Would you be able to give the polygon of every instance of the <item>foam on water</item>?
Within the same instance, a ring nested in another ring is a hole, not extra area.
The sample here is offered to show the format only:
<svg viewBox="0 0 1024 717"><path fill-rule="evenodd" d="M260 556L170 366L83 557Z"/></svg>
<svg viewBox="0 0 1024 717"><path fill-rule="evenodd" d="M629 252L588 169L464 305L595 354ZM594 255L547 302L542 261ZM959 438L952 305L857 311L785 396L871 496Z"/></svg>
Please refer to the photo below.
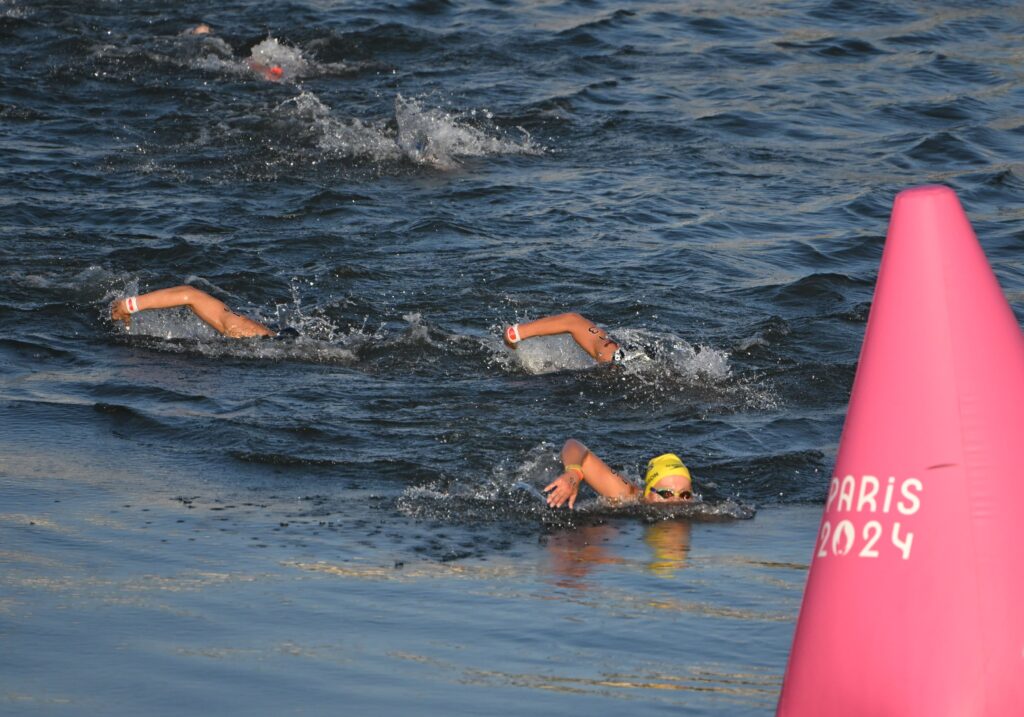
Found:
<svg viewBox="0 0 1024 717"><path fill-rule="evenodd" d="M22 19L30 17L30 13L28 9L18 4L13 0L3 0L0 3L0 16L9 18Z"/></svg>
<svg viewBox="0 0 1024 717"><path fill-rule="evenodd" d="M545 149L534 142L527 131L519 127L524 139L517 141L495 137L471 126L469 122L483 118L486 122L494 118L488 110L471 110L467 115L460 116L434 108L425 108L418 100L397 95L395 102L395 117L398 127L396 142L406 156L414 162L449 169L456 167L458 158L508 154L540 155Z"/></svg>
<svg viewBox="0 0 1024 717"><path fill-rule="evenodd" d="M222 39L213 35L182 35L178 41L182 49L176 56L184 66L214 72L229 72L241 74L245 66L236 58L230 45Z"/></svg>
<svg viewBox="0 0 1024 717"><path fill-rule="evenodd" d="M491 113L471 111L467 117L424 106L419 100L396 95L394 106L394 117L368 121L357 118L338 118L313 92L306 91L282 103L278 108L310 123L318 135L320 148L330 156L364 159L379 163L406 161L445 170L457 168L463 158L516 154L539 155L546 150L534 142L523 129L524 138L518 141L496 136L469 124L482 118L488 123L491 119Z"/></svg>
<svg viewBox="0 0 1024 717"><path fill-rule="evenodd" d="M518 344L516 350L509 349L500 341L488 341L492 363L506 371L542 375L568 371L593 371L606 383L621 391L645 398L654 395L678 395L682 401L687 397L742 408L762 410L777 407L778 401L775 390L757 374L736 374L733 370L729 351L700 344L695 345L678 336L656 331L636 329L616 329L614 335L635 358L613 365L600 365L585 352L566 334L531 338Z"/></svg>
<svg viewBox="0 0 1024 717"><path fill-rule="evenodd" d="M703 345L695 345L677 336L652 331L632 329L618 329L614 336L627 350L628 360L615 365L626 373L639 374L670 370L682 375L713 383L724 382L733 377L728 352ZM534 375L538 375L568 370L582 370L600 367L598 363L592 358L567 334L531 338L517 345L516 349L499 354L498 359L506 368L522 370Z"/></svg>
<svg viewBox="0 0 1024 717"><path fill-rule="evenodd" d="M123 337L133 345L162 352L194 354L212 358L227 358L349 365L355 364L358 360L356 353L342 345L331 344L300 336L293 339L277 340L264 338L228 339L218 335L202 336L210 329L193 317L189 317L177 309L164 312L150 312L166 314L158 319L145 319L146 325L139 327L133 325L131 334L125 333Z"/></svg>
<svg viewBox="0 0 1024 717"><path fill-rule="evenodd" d="M598 368L598 364L567 334L537 337L522 342L513 350L506 349L503 344L494 344L498 351L497 360L509 369L523 370L532 375L539 375L567 370L580 370Z"/></svg>
<svg viewBox="0 0 1024 717"><path fill-rule="evenodd" d="M282 45L277 39L269 37L251 48L250 56L246 64L251 68L254 64L269 67L278 66L282 71L282 79L293 80L300 78L310 70L310 64L298 48Z"/></svg>

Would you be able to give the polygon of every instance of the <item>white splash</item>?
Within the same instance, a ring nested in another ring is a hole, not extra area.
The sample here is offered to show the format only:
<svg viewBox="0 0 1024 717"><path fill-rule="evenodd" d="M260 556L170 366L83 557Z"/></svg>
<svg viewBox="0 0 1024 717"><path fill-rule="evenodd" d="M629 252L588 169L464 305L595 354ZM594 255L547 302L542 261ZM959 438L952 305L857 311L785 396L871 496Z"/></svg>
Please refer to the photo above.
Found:
<svg viewBox="0 0 1024 717"><path fill-rule="evenodd" d="M253 47L246 63L250 69L267 79L293 80L306 74L310 67L309 63L298 48L284 45L274 38L268 38ZM280 75L271 72L276 68L280 68Z"/></svg>
<svg viewBox="0 0 1024 717"><path fill-rule="evenodd" d="M733 373L729 360L729 352L702 345L695 346L684 341L675 342L668 360L678 369L681 374L715 383L720 383L729 379Z"/></svg>
<svg viewBox="0 0 1024 717"><path fill-rule="evenodd" d="M537 337L520 342L512 353L513 358L523 370L536 375L568 370L579 370L597 367L597 362L591 357L567 334Z"/></svg>
<svg viewBox="0 0 1024 717"><path fill-rule="evenodd" d="M458 167L460 158L515 154L541 154L546 150L533 142L525 131L522 141L500 138L470 125L459 116L433 108L424 108L418 100L396 96L394 123L384 119L368 123L357 118L341 119L334 116L330 108L311 92L304 92L279 106L309 121L320 137L319 147L330 155L366 159L380 163L406 160L421 165L448 170ZM489 121L490 113L480 113Z"/></svg>
<svg viewBox="0 0 1024 717"><path fill-rule="evenodd" d="M406 157L414 162L449 169L457 166L457 157L474 157L504 154L541 154L544 149L535 145L528 134L523 130L525 137L521 143L491 136L480 130L466 124L460 117L438 109L424 108L416 99L407 99L398 94L395 103L395 116L398 127L396 143ZM487 119L491 119L491 113L484 111L483 116Z"/></svg>

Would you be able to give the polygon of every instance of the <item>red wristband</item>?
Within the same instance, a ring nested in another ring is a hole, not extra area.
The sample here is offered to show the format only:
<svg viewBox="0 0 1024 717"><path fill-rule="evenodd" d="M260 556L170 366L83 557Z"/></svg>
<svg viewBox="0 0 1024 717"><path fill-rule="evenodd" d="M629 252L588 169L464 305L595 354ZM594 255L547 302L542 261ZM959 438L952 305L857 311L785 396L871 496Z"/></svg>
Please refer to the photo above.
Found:
<svg viewBox="0 0 1024 717"><path fill-rule="evenodd" d="M506 329L505 336L507 341L512 344L517 344L522 340L519 331L518 323L510 326Z"/></svg>
<svg viewBox="0 0 1024 717"><path fill-rule="evenodd" d="M138 296L133 296L125 298L125 307L128 313L131 314L137 313L139 309L137 301Z"/></svg>

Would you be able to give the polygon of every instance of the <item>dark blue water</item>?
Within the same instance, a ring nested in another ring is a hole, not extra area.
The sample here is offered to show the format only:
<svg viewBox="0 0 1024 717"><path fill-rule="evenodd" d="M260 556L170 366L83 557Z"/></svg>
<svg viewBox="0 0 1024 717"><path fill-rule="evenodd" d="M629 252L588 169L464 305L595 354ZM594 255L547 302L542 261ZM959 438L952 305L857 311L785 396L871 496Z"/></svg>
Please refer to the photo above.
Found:
<svg viewBox="0 0 1024 717"><path fill-rule="evenodd" d="M939 182L957 190L1018 318L1023 316L1022 209L1024 101L1019 49L1024 13L1016 3L680 3L542 2L280 3L2 2L0 6L0 218L0 649L0 709L66 713L175 713L173 694L195 694L192 710L325 713L343 697L353 709L442 713L690 710L694 714L769 714L777 694L814 529L844 416L894 193L909 186ZM574 436L633 479L653 454L674 450L692 467L704 503L672 513L608 509L588 498L575 515L547 511L534 491L556 475L557 446ZM108 319L112 299L187 281L251 317L299 329L296 341L223 340L182 310L139 314L129 334ZM578 310L655 357L622 370L593 369L571 345L557 339L530 341L514 355L499 340L504 324ZM145 690L128 698L63 653L78 644L92 666L131 671ZM206 678L209 662L238 660L224 698ZM160 604L135 601L149 578L177 586ZM323 638L323 616L350 623L353 643ZM175 613L220 626L216 638L168 618ZM281 81L266 81L248 60L283 68ZM681 625L705 647L664 638ZM211 37L180 34L201 20L215 28ZM474 636L454 638L453 609ZM313 581L307 604L282 608ZM240 625L230 622L239 599L249 607ZM391 691L365 688L379 678L395 681ZM266 669L282 680L271 689L260 682ZM242 638L256 624L267 643ZM312 660L321 677L288 660ZM153 632L160 646L127 638Z"/></svg>

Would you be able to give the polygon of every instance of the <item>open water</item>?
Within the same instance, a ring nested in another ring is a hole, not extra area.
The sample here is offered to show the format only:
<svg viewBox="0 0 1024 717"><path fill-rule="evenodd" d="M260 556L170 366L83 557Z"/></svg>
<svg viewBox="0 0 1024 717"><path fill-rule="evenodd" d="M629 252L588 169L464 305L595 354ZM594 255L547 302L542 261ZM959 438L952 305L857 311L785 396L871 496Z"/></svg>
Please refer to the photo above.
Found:
<svg viewBox="0 0 1024 717"><path fill-rule="evenodd" d="M907 186L940 182L957 190L1019 318L1023 299L1024 11L1016 2L656 2L484 0L201 2L0 0L0 713L25 715L330 714L616 714L769 715L774 708L869 307L892 197ZM692 467L703 502L678 510L609 509L589 496L574 513L547 510L536 491L557 474L557 447L574 436L634 480L652 454L675 450ZM223 340L181 310L139 314L129 334L108 320L114 298L188 281L247 315L300 330L296 341ZM499 340L503 325L566 310L580 311L655 357L620 369L596 369L563 339L534 340L513 354ZM277 82L254 72L249 61L283 69ZM211 37L180 34L201 20L214 26Z"/></svg>

